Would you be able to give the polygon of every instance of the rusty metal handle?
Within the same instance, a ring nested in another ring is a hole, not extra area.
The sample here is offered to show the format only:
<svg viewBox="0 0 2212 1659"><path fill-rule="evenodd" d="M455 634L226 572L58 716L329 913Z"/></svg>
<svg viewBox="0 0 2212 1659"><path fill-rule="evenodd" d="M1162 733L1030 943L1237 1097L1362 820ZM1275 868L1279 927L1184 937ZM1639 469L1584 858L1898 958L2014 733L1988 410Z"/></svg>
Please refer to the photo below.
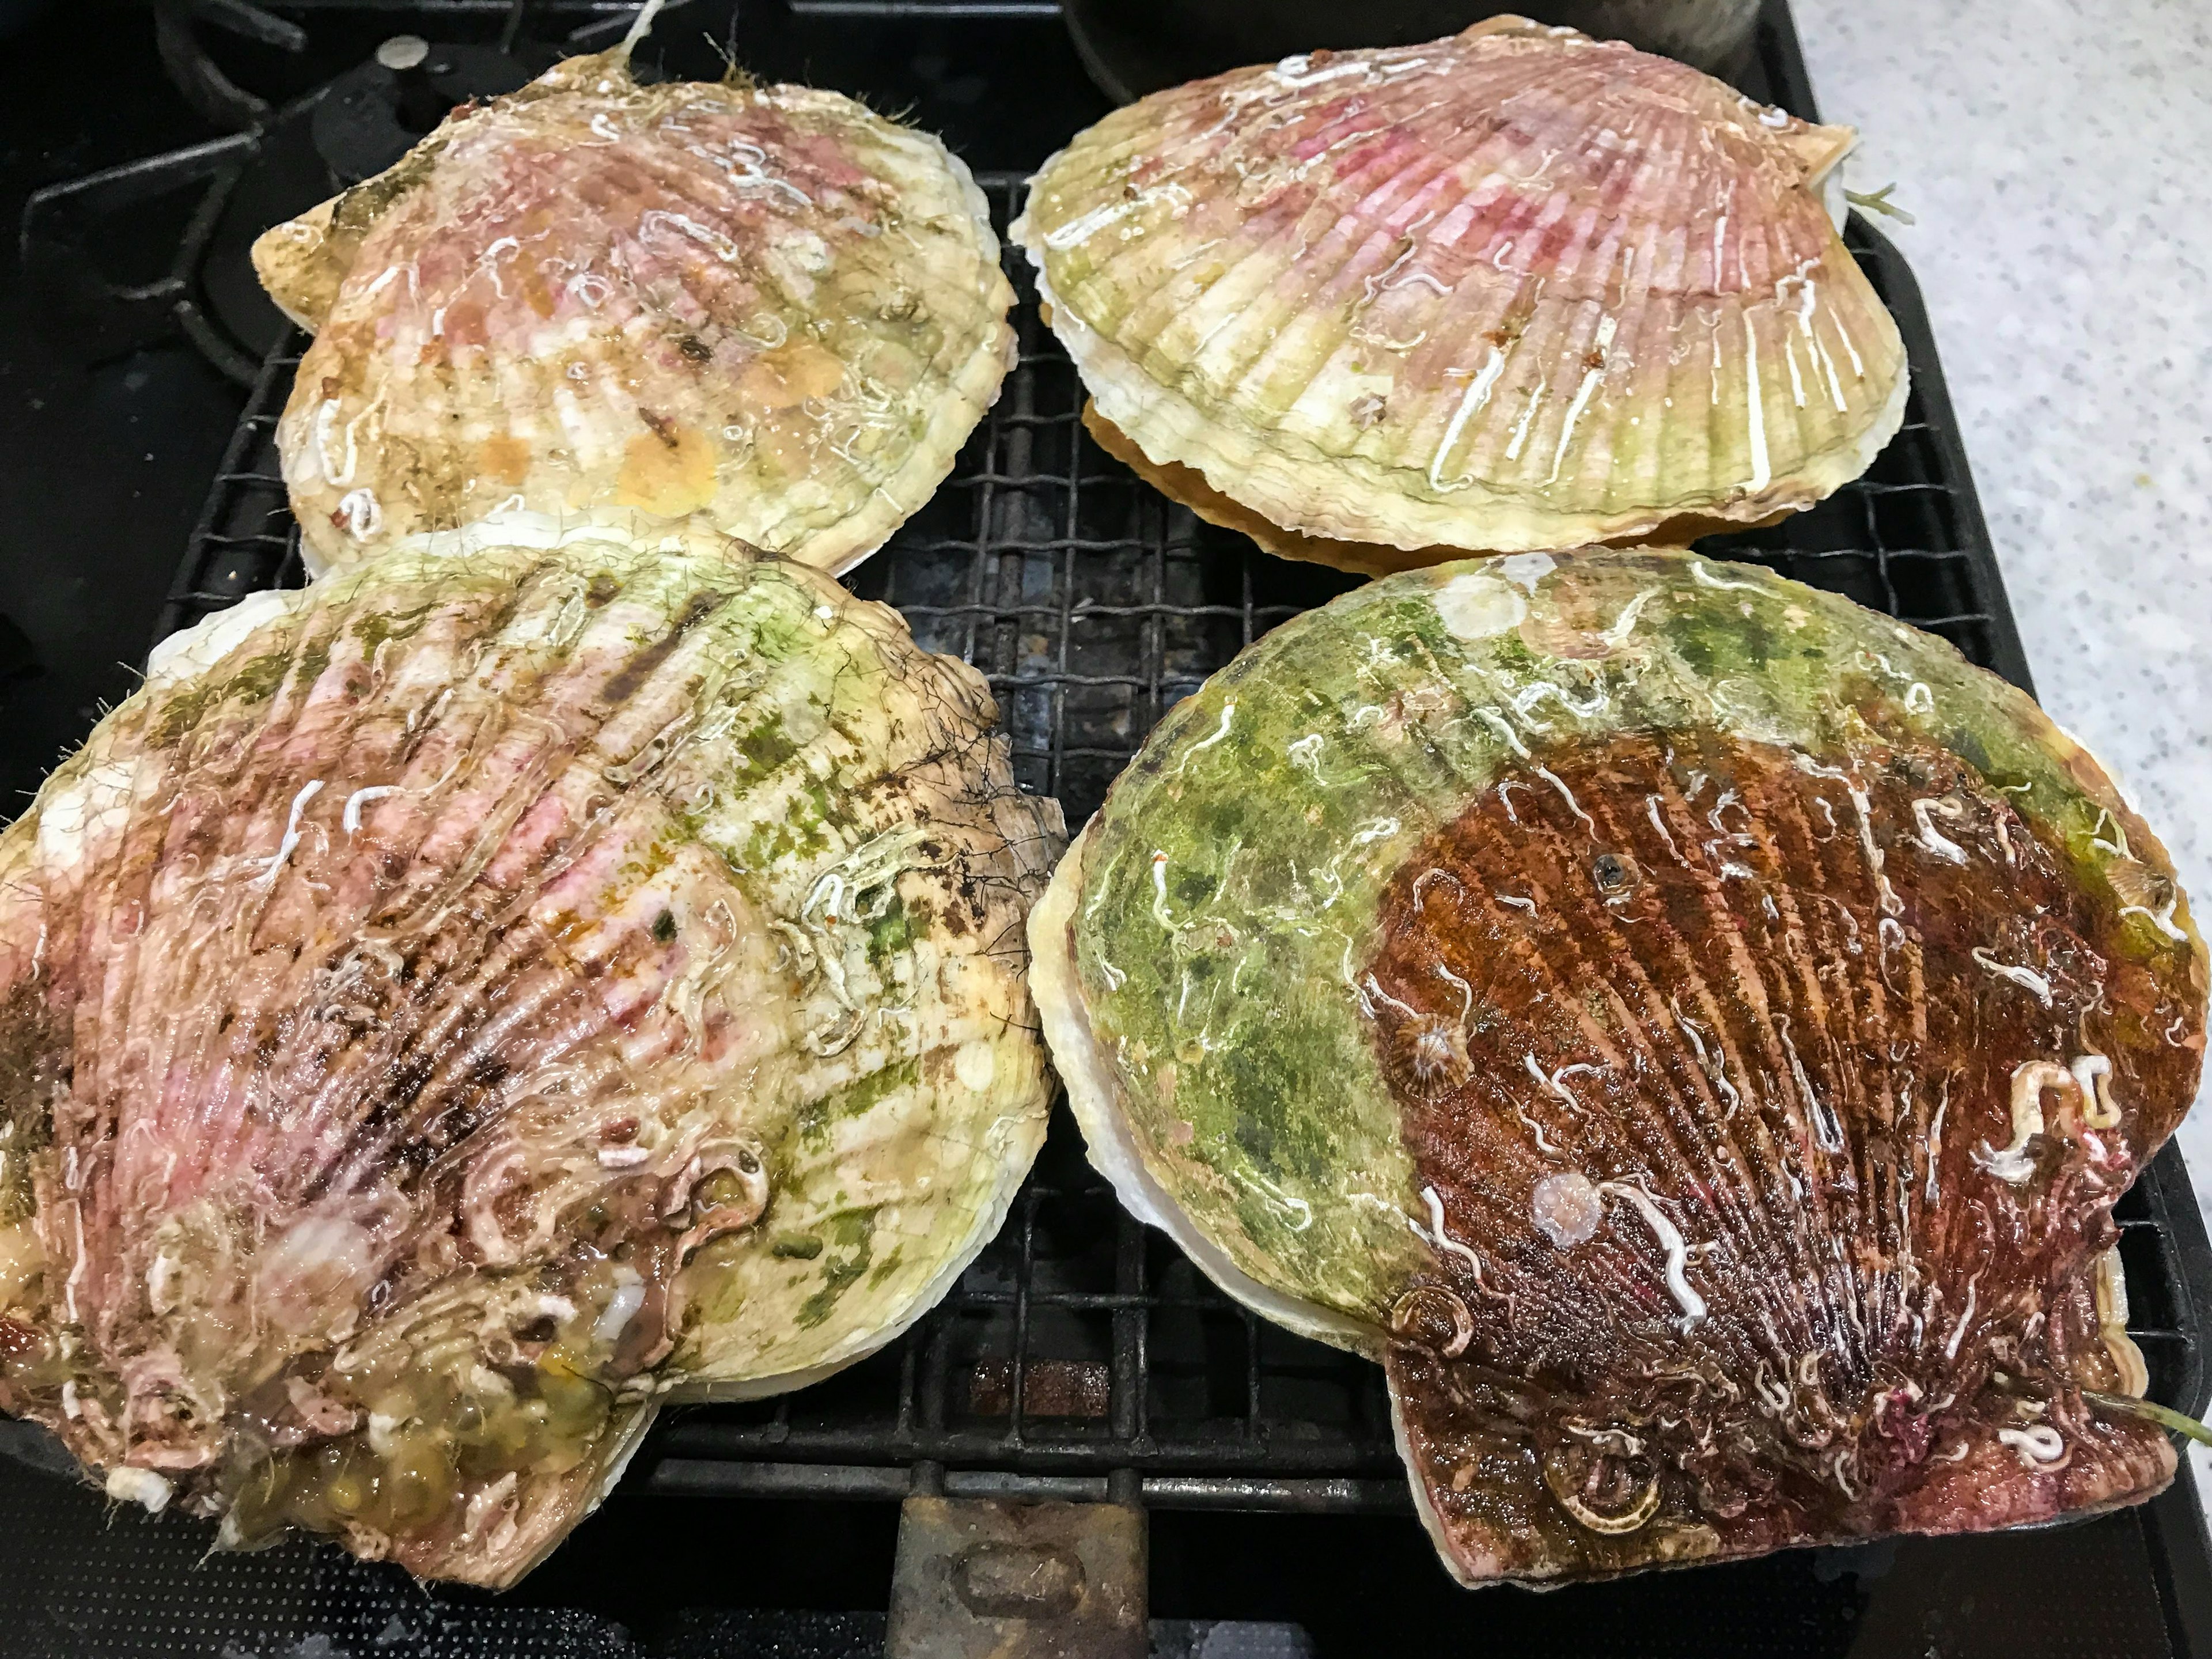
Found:
<svg viewBox="0 0 2212 1659"><path fill-rule="evenodd" d="M887 1659L1144 1659L1148 1650L1147 1591L1148 1540L1146 1514L1133 1503L1022 1503L1002 1499L952 1498L922 1491L903 1500L888 1622Z"/></svg>

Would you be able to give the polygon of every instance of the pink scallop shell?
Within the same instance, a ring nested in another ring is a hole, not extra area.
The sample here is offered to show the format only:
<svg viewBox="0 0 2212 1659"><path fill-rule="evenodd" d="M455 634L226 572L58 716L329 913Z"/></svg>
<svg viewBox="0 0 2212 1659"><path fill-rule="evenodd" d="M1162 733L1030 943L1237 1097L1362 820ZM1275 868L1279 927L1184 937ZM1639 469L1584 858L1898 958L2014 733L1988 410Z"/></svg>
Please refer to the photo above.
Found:
<svg viewBox="0 0 2212 1659"><path fill-rule="evenodd" d="M1040 171L1016 233L1036 266L1055 329L1081 368L1097 410L1157 471L1186 468L1231 507L1286 532L1283 550L1385 567L1485 550L1553 549L1646 535L1677 520L1753 523L1810 505L1861 472L1902 422L1905 356L1894 325L1838 237L1817 188L1852 140L1849 130L1812 126L1674 62L1513 18L1420 46L1295 58L1157 94L1090 128Z"/></svg>

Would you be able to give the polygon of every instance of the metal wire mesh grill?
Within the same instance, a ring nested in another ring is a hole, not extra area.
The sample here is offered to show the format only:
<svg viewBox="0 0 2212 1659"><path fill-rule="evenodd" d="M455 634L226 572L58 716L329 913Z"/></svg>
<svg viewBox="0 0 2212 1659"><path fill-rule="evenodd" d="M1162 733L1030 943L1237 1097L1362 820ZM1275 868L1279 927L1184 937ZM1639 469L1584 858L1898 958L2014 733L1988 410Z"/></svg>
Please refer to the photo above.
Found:
<svg viewBox="0 0 2212 1659"><path fill-rule="evenodd" d="M1006 1226L936 1313L881 1354L800 1394L757 1404L702 1408L666 1424L639 1460L642 1489L676 1494L775 1492L894 1498L926 1479L950 1490L1100 1497L1133 1484L1152 1505L1372 1509L1407 1503L1378 1369L1264 1323L1214 1291L1167 1240L1132 1219L1086 1166L1064 1109ZM853 580L857 592L901 608L923 645L971 661L995 689L1024 787L1060 798L1073 826L1087 818L1161 714L1255 638L1357 580L1271 557L1162 498L1097 448L1080 428L1082 394L1073 368L1039 319L1023 261L1008 258L1018 289L1019 358L999 401L935 498ZM1864 478L1782 526L1704 543L1707 553L1758 562L1944 635L1972 659L2026 685L2026 670L1909 274L1889 244L1854 221L1851 250L1900 319L1917 384L1903 428ZM273 428L298 358L296 339L271 356L252 392L162 615L164 634L258 588L303 580L276 457ZM2120 1206L2123 1255L2154 1398L2197 1413L2207 1394L2194 1291L2209 1266L2185 1174L2169 1149ZM984 178L1002 229L1021 191L1013 174Z"/></svg>

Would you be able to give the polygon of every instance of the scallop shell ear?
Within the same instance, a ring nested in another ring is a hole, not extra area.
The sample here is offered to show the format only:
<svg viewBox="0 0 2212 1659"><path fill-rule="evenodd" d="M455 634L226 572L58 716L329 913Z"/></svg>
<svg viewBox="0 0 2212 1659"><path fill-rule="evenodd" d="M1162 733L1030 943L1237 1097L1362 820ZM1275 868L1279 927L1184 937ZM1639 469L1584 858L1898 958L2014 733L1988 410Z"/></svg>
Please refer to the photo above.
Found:
<svg viewBox="0 0 2212 1659"><path fill-rule="evenodd" d="M1669 553L1588 550L1561 560L1534 553L1389 576L1276 629L1165 718L1061 866L1030 920L1040 1011L1094 1163L1228 1291L1280 1323L1384 1358L1408 1471L1441 1550L1464 1579L1578 1577L1883 1533L2008 1525L2142 1498L2171 1477L2173 1455L2154 1428L2094 1403L2142 1382L2111 1273L2112 1207L2195 1097L2204 1039L2208 962L2161 848L2093 763L2023 696L1930 637L1765 573Z"/></svg>
<svg viewBox="0 0 2212 1659"><path fill-rule="evenodd" d="M379 218L425 179L456 123L467 123L473 112L465 108L453 114L386 173L353 186L295 218L274 226L256 239L250 252L256 275L273 301L294 322L312 334L322 329L366 237ZM550 75L536 84L543 88Z"/></svg>
<svg viewBox="0 0 2212 1659"><path fill-rule="evenodd" d="M315 330L277 434L309 566L318 572L420 532L453 529L501 510L566 514L606 507L705 521L739 540L835 572L872 551L933 493L997 392L1011 356L1011 295L981 191L943 145L834 94L793 87L635 83L621 50L562 64L520 91L453 116L392 169L259 239L256 267L280 306Z"/></svg>
<svg viewBox="0 0 2212 1659"><path fill-rule="evenodd" d="M227 1517L227 1540L249 1544L295 1522L436 1577L511 1583L597 1498L661 1398L775 1393L852 1364L925 1313L997 1228L1042 1138L1049 1086L1014 938L1063 836L1056 806L1018 792L987 688L964 665L918 651L899 617L802 567L687 534L640 548L597 527L543 520L434 538L193 631L0 836L0 1409L34 1417L130 1490Z"/></svg>
<svg viewBox="0 0 2212 1659"><path fill-rule="evenodd" d="M332 221L338 198L332 198L295 219L265 230L252 244L250 255L258 277L270 298L291 321L311 332L319 327L335 299L355 248L348 248L342 256L332 246Z"/></svg>
<svg viewBox="0 0 2212 1659"><path fill-rule="evenodd" d="M1907 386L1902 341L1826 215L1816 188L1853 135L1794 120L1680 64L1515 20L1420 46L1298 58L1154 94L1090 128L1040 171L1016 233L1036 268L1050 322L1077 363L1098 412L1170 494L1226 522L1224 503L1278 532L1262 544L1370 572L1480 551L1552 550L1759 522L1810 505L1861 472L1900 424Z"/></svg>

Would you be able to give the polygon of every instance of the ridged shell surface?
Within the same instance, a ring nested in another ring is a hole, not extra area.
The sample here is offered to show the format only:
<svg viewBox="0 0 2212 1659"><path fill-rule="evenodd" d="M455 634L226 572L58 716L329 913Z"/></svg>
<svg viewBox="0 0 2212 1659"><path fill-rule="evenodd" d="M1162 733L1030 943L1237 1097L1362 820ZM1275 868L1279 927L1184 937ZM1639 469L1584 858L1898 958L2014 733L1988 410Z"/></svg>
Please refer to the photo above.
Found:
<svg viewBox="0 0 2212 1659"><path fill-rule="evenodd" d="M2113 1285L2114 1204L2193 1100L2204 1045L2206 956L2160 845L2091 760L2022 696L1932 637L1764 572L1674 554L1590 550L1559 561L1528 554L1389 577L1273 632L1167 716L1070 854L1032 917L1033 983L1093 1160L1226 1288L1280 1322L1383 1359L1414 1489L1447 1561L1462 1579L1579 1577L1877 1534L1996 1528L2139 1499L2166 1485L2175 1462L2163 1432L2124 1408L2145 1377Z"/></svg>
<svg viewBox="0 0 2212 1659"><path fill-rule="evenodd" d="M339 563L416 532L455 528L502 509L562 514L610 507L677 519L694 513L751 544L836 572L872 551L933 493L998 389L1012 351L1011 301L984 200L963 165L933 138L883 118L840 94L793 86L636 82L618 52L567 61L520 92L457 112L392 169L260 238L255 264L276 302L315 333L278 430L285 475L312 568Z"/></svg>
<svg viewBox="0 0 2212 1659"><path fill-rule="evenodd" d="M1015 233L1036 265L1054 329L1079 368L1108 439L1170 494L1280 552L1375 573L1485 551L1543 550L1759 521L1813 504L1863 471L1902 421L1905 356L1894 325L1838 235L1816 187L1851 142L1848 130L1811 126L1677 63L1505 17L1426 46L1298 57L1156 94L1087 129L1038 173Z"/></svg>
<svg viewBox="0 0 2212 1659"><path fill-rule="evenodd" d="M930 1307L998 1225L1043 1135L1048 1081L1025 982L1021 920L1063 843L1055 805L1018 793L982 681L959 663L919 652L895 612L851 599L825 576L720 542L642 547L536 522L397 551L298 593L263 595L182 636L0 839L0 1407L49 1426L118 1496L222 1517L225 1542L248 1545L299 1524L429 1576L510 1583L599 1499L661 1400L776 1392L871 1352Z"/></svg>

